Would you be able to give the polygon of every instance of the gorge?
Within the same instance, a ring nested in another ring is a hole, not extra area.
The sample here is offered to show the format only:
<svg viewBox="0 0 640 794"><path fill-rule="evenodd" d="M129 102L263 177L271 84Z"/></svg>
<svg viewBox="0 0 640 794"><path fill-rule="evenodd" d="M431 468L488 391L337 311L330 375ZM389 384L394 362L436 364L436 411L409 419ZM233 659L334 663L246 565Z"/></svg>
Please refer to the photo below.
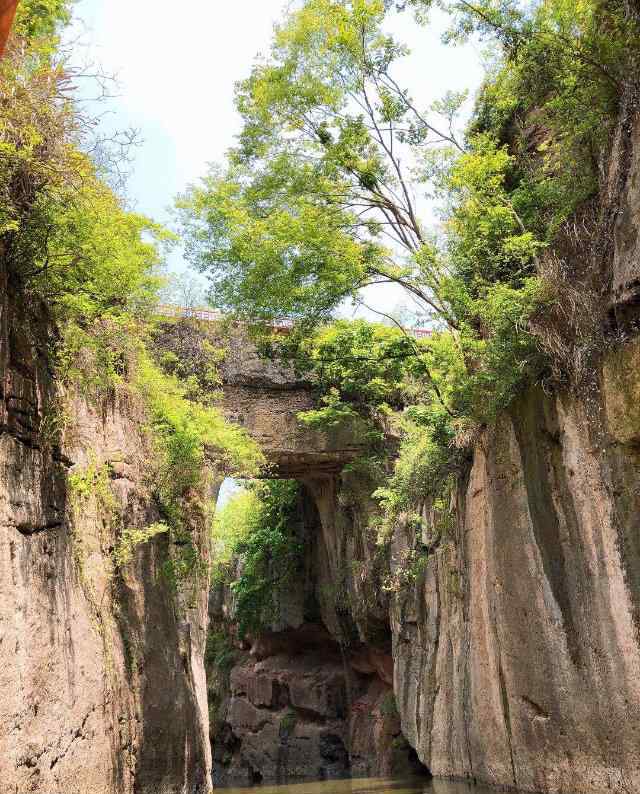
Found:
<svg viewBox="0 0 640 794"><path fill-rule="evenodd" d="M0 73L0 787L9 794L207 794L216 788L303 784L302 792L365 790L485 794L498 788L542 794L629 794L640 789L640 122L640 8L636 0L518 3L445 4L455 24L451 36L478 35L498 52L461 141L454 117L461 104L452 96L432 110L450 129L439 133L390 77L390 64L403 53L383 31L384 14L416 12L419 25L431 2L305 0L276 33L274 51L237 90L243 127L227 171L215 170L178 200L186 256L211 279L211 299L228 312L212 322L195 317L191 306L162 310L161 251L174 235L126 207L81 131L89 127L70 98L57 30L68 20L68 3L22 0ZM408 334L405 321L382 311L386 323L336 319L346 300L380 283L400 285L427 308L427 331ZM424 232L401 166L407 147L417 147L435 195L443 196L443 231ZM228 478L246 486L224 506L217 495ZM380 243L386 224L396 236L393 249Z"/></svg>

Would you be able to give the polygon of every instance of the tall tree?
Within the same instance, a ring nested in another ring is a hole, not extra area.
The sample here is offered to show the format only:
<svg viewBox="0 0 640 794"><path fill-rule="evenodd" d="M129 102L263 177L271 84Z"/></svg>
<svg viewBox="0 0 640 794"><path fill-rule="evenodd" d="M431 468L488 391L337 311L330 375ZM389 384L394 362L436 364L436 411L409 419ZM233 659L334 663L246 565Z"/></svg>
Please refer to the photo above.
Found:
<svg viewBox="0 0 640 794"><path fill-rule="evenodd" d="M397 64L408 51L384 31L384 19L390 8L412 7L423 20L433 0L307 0L277 28L270 56L256 63L250 77L238 85L237 106L244 121L238 144L231 152L226 170L214 170L180 201L189 258L212 278L212 297L217 306L254 319L269 320L283 315L316 322L329 316L339 303L370 284L399 283L441 323L457 330L469 314L469 304L452 289L452 274L471 290L468 297L478 299L497 281L518 288L535 270L536 256L574 207L597 188L595 157L609 128L601 120L613 118L629 45L622 2L542 0L525 13L517 0L439 1L453 16L452 38L463 38L473 32L491 36L502 63L485 88L474 125L462 139L455 123L464 95L449 94L429 108L421 107L395 77ZM444 181L449 205L446 256L421 221L418 195L425 190L423 181L433 179ZM533 112L545 138L544 147L530 149L522 135L514 147L518 128L529 123Z"/></svg>
<svg viewBox="0 0 640 794"><path fill-rule="evenodd" d="M398 283L444 318L448 313L435 284L426 288L415 259L427 240L419 215L411 172L411 150L439 151L442 158L462 149L453 120L464 97L451 95L428 110L419 107L393 76L395 63L406 55L406 49L381 30L386 8L383 0L309 0L277 29L271 57L256 64L250 77L238 86L237 105L244 122L238 145L231 153L228 171L214 171L181 202L192 260L213 275L214 300L220 305L265 320L278 315L324 318L340 300L373 283Z"/></svg>

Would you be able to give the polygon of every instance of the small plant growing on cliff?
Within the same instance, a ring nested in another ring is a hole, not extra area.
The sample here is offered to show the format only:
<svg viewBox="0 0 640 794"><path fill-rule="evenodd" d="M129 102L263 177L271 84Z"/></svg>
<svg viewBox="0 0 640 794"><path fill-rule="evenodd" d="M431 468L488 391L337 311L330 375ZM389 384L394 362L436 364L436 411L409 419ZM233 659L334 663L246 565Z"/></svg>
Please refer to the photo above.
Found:
<svg viewBox="0 0 640 794"><path fill-rule="evenodd" d="M74 543L74 554L81 574L84 563L83 538L79 529L87 506L93 503L98 513L97 517L101 522L102 529L100 533L101 541L106 544L105 527L113 526L117 518L117 503L111 487L110 466L106 463L99 465L95 457L91 457L89 462L84 470L73 471L68 477L67 481L70 505L72 513L72 527Z"/></svg>
<svg viewBox="0 0 640 794"><path fill-rule="evenodd" d="M226 354L219 337L214 337L210 324L191 319L181 319L176 321L163 320L152 334L152 346L161 369L168 374L175 375L186 385L188 397L197 401L213 405L219 400L221 383L218 369ZM216 332L220 335L220 328L216 325Z"/></svg>
<svg viewBox="0 0 640 794"><path fill-rule="evenodd" d="M161 534L165 534L169 532L169 527L165 524L158 522L144 528L138 528L132 527L124 529L121 534L113 553L113 557L116 567L121 568L129 564L133 558L135 551L139 546L147 543L154 538Z"/></svg>
<svg viewBox="0 0 640 794"><path fill-rule="evenodd" d="M292 709L289 709L281 719L279 726L279 734L281 738L287 738L292 735L295 729L298 719L296 712Z"/></svg>
<svg viewBox="0 0 640 794"><path fill-rule="evenodd" d="M394 692L390 690L383 698L379 706L379 711L382 716L392 718L398 716L398 711L397 704Z"/></svg>
<svg viewBox="0 0 640 794"><path fill-rule="evenodd" d="M216 670L228 673L233 666L236 658L236 652L228 636L222 632L216 631L208 631L205 653L205 662L207 666Z"/></svg>
<svg viewBox="0 0 640 794"><path fill-rule="evenodd" d="M228 424L217 409L188 398L188 387L175 376L163 372L148 355L142 353L137 364L136 385L148 408L150 430L156 453L153 475L154 493L161 511L164 525L168 526L173 556L166 572L172 581L179 582L201 568L203 563L193 543L192 534L199 525L206 534L205 526L209 519L209 507L204 494L208 484L207 467L214 468L221 474L252 475L257 473L264 459L258 447L243 430Z"/></svg>

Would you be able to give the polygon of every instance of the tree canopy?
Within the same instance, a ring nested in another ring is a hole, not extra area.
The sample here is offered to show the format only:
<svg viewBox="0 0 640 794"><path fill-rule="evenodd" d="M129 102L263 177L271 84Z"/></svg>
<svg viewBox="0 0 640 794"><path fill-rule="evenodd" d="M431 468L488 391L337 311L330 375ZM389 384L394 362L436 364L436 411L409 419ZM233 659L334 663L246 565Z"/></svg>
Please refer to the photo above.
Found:
<svg viewBox="0 0 640 794"><path fill-rule="evenodd" d="M200 267L212 274L213 298L221 306L259 319L282 315L320 320L329 316L341 300L368 284L398 282L442 314L447 313L434 288L427 290L419 277L416 257L426 242L409 176L409 149L438 149L444 158L450 150L463 150L454 130L454 118L463 97L450 95L424 113L393 77L393 65L407 53L404 47L382 31L385 7L381 0L357 0L347 3L334 0L312 0L290 15L277 30L270 58L256 64L250 77L238 86L237 105L244 122L237 147L231 152L227 169L213 171L181 201L190 257Z"/></svg>
<svg viewBox="0 0 640 794"><path fill-rule="evenodd" d="M514 0L436 3L423 0L394 3L381 0L306 0L277 27L270 55L256 63L250 76L238 85L236 102L244 124L225 167L216 167L179 201L190 260L211 277L211 298L218 307L261 321L284 315L313 322L326 320L340 303L369 284L399 283L441 323L457 329L466 310L452 293L451 280L455 276L477 296L498 280L516 284L535 270L535 258L576 206L597 188L595 153L602 145L620 93L631 41L637 35L620 2L545 0L527 8ZM465 96L450 93L425 109L394 76L408 49L385 32L385 15L411 8L423 24L434 4L451 14L450 40L474 36L490 38L498 59L480 96L472 126L463 134L456 119ZM425 229L418 197L427 191L437 193L448 221L439 229ZM538 141L515 134L528 126L537 129Z"/></svg>
<svg viewBox="0 0 640 794"><path fill-rule="evenodd" d="M538 0L532 4L509 0L305 0L288 13L276 31L271 51L237 87L237 107L244 123L225 165L217 167L178 201L190 260L210 278L213 304L248 319L262 322L291 316L299 329L286 344L302 368L312 373L320 395L319 407L304 417L308 423L332 425L359 414L380 427L388 409L405 411L398 483L411 482L416 462L427 461L423 481L442 484L460 458L458 451L529 383L574 372L592 353L593 334L583 334L579 323L605 324L600 313L579 321L574 310L585 296L570 291L572 269L553 246L569 220L597 194L606 153L628 80L637 70L638 22L623 0ZM387 14L412 12L423 26L436 6L452 20L446 38L452 45L473 36L491 46L492 58L469 125L461 131L458 118L465 96L451 93L423 108L395 76L408 49L386 32ZM322 327L345 299L356 297L366 285L399 283L432 321L433 336L416 342L399 328L392 334L357 324ZM422 217L424 193L438 201L442 222L429 228ZM582 264L582 293L594 288L585 281L589 265Z"/></svg>

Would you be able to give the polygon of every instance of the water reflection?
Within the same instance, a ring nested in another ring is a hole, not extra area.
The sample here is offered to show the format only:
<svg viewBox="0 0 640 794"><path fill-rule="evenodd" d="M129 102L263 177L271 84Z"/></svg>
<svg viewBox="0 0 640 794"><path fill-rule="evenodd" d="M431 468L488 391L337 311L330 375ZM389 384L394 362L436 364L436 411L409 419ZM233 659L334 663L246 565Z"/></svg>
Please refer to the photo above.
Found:
<svg viewBox="0 0 640 794"><path fill-rule="evenodd" d="M496 790L484 785L467 782L457 782L435 779L431 780L419 779L404 781L385 779L349 779L280 786L261 786L257 788L231 789L224 789L225 794L496 794Z"/></svg>

